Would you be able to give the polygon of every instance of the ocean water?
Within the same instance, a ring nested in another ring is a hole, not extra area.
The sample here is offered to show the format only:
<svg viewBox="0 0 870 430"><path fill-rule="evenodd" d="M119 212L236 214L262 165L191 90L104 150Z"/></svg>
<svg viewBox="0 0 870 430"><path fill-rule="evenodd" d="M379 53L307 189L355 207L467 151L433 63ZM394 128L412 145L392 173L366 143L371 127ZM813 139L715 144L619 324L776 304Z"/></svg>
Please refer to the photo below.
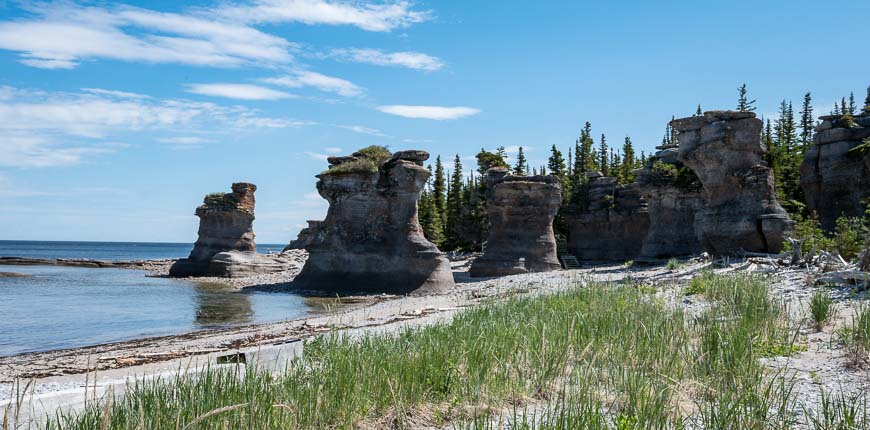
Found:
<svg viewBox="0 0 870 430"><path fill-rule="evenodd" d="M193 244L187 243L148 243L126 242L94 242L34 241L16 241L0 240L0 257L8 256L50 259L59 258L108 260L112 261L154 259L170 259L186 257L193 248ZM258 244L258 253L280 252L285 245L274 244Z"/></svg>
<svg viewBox="0 0 870 430"><path fill-rule="evenodd" d="M16 272L26 277L0 278L0 356L78 347L155 336L177 334L202 329L225 327L297 318L311 312L311 308L302 297L288 293L244 292L213 284L202 284L184 280L150 277L143 271L120 269L102 269L50 266L0 266L0 272ZM68 242L24 242L0 241L0 256L13 256L47 258L84 258L114 260L173 258L187 255L192 245L178 244Z"/></svg>

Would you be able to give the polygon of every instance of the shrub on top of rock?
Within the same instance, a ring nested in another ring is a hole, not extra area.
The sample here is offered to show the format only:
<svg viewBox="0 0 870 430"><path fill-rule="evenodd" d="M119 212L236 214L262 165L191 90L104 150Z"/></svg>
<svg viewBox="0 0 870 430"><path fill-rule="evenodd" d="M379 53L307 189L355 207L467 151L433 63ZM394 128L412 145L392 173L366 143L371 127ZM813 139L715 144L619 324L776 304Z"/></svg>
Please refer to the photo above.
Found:
<svg viewBox="0 0 870 430"><path fill-rule="evenodd" d="M363 173L376 173L381 165L391 158L392 154L385 146L371 145L355 152L350 156L337 156L327 158L330 164L329 168L320 174L335 175Z"/></svg>

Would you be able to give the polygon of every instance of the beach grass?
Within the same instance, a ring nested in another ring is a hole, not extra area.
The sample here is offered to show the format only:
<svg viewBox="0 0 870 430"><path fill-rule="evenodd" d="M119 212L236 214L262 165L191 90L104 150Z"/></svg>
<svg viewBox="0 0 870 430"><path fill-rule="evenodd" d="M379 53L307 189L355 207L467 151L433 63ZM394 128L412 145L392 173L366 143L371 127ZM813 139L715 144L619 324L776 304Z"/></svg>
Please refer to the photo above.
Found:
<svg viewBox="0 0 870 430"><path fill-rule="evenodd" d="M302 356L289 363L284 373L274 374L252 368L233 371L213 369L166 379L136 382L127 393L110 402L93 403L80 412L58 413L43 424L47 429L154 429L417 428L422 426L459 429L498 428L506 422L515 428L751 428L789 428L794 418L793 384L786 374L772 374L759 362L762 357L796 352L796 333L782 304L770 297L766 278L749 275L703 275L699 278L710 305L697 317L628 285L593 283L558 293L522 297L484 304L461 313L450 321L434 325L352 337L338 334L322 336L306 342Z"/></svg>

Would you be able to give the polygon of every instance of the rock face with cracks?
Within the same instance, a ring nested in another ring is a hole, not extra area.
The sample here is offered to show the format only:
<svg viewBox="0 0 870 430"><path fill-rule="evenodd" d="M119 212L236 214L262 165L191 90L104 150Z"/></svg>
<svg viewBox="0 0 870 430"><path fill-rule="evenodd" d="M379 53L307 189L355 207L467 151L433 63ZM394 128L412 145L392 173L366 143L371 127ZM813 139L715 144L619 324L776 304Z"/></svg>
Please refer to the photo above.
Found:
<svg viewBox="0 0 870 430"><path fill-rule="evenodd" d="M282 261L257 254L253 228L256 185L249 183L233 183L231 193L215 193L206 196L202 205L197 208L195 213L200 219L198 238L188 258L176 261L170 269L170 276L177 277L203 276L241 277L283 270L287 267Z"/></svg>
<svg viewBox="0 0 870 430"><path fill-rule="evenodd" d="M401 151L391 155L367 148L348 157L331 157L329 170L318 175L317 190L329 203L329 208L317 239L306 247L310 255L294 284L302 288L333 292L418 293L443 292L455 287L449 263L435 245L425 239L417 217L417 202L430 173L421 165L430 155L424 151Z"/></svg>
<svg viewBox="0 0 870 430"><path fill-rule="evenodd" d="M470 275L474 277L487 276L500 276L532 272L541 272L561 269L556 250L556 242L553 230L553 221L561 202L561 186L558 177L550 175L526 176L517 176L507 175L507 168L496 167L488 170L486 196L487 212L490 225L489 233L484 254L473 262L469 270Z"/></svg>
<svg viewBox="0 0 870 430"><path fill-rule="evenodd" d="M660 259L701 253L701 247L694 229L695 215L704 205L701 185L697 177L677 160L678 152L677 146L661 148L636 175L641 194L648 205L650 224L647 234L643 241L637 261L654 261Z"/></svg>
<svg viewBox="0 0 870 430"><path fill-rule="evenodd" d="M805 195L808 207L818 215L822 228L829 232L834 230L836 219L842 216L856 217L863 215L870 198L870 139L870 112L855 117L852 123L838 115L820 117L822 121L817 127L813 146L807 150L800 168L802 189Z"/></svg>
<svg viewBox="0 0 870 430"><path fill-rule="evenodd" d="M766 151L761 142L761 123L752 112L710 111L701 116L678 119L671 122L679 143L678 159L697 175L703 187L704 207L696 213L694 225L697 236L703 250L714 255L735 254L742 250L757 252L779 252L782 248L784 237L793 225L775 197L773 171L765 165L764 158Z"/></svg>
<svg viewBox="0 0 870 430"><path fill-rule="evenodd" d="M294 249L304 249L316 240L320 233L323 221L317 220L307 220L308 226L299 231L297 238L289 243L283 250L285 252Z"/></svg>
<svg viewBox="0 0 870 430"><path fill-rule="evenodd" d="M637 184L619 185L615 177L605 177L600 172L587 173L587 182L578 191L582 196L577 203L569 206L565 212L565 218L569 229L568 245L569 251L581 260L596 261L626 261L634 258L639 254L643 240L647 234L650 221L646 203L641 197L640 190Z"/></svg>

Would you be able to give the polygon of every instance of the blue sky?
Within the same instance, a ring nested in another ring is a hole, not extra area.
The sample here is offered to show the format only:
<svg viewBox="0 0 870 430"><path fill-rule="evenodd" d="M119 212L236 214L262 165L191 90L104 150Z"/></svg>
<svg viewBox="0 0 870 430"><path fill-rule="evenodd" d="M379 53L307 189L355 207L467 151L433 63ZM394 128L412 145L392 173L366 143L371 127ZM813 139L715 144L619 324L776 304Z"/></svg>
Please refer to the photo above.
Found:
<svg viewBox="0 0 870 430"><path fill-rule="evenodd" d="M543 164L551 144L568 150L585 121L591 121L596 138L604 132L613 145L628 135L648 154L660 140L670 116L690 116L699 102L705 110L734 108L737 87L745 81L762 114L771 115L784 97L799 104L805 91L812 91L817 114L828 113L834 101L854 90L861 100L870 79L870 56L864 54L870 1L593 2L417 1L252 0L177 2L0 2L0 239L165 241L192 242L197 236L193 210L207 192L227 190L234 180L258 184L256 232L260 243L283 243L292 239L306 219L322 218L327 205L315 192L315 175L326 167L325 156L373 144L387 144L392 150L422 148L449 160L454 153L466 158L481 148L525 146L532 165Z"/></svg>

